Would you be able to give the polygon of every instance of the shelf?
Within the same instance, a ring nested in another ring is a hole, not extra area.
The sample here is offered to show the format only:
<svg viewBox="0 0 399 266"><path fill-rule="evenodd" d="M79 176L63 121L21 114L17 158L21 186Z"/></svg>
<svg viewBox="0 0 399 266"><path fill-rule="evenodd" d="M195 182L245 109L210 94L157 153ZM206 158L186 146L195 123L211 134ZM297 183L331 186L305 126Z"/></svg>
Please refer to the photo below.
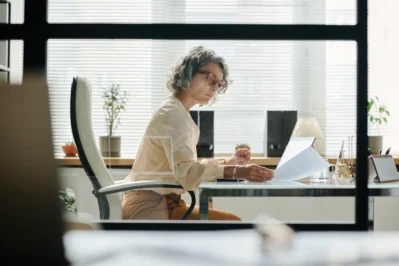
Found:
<svg viewBox="0 0 399 266"><path fill-rule="evenodd" d="M0 65L0 72L9 72L10 70L11 69L2 65Z"/></svg>

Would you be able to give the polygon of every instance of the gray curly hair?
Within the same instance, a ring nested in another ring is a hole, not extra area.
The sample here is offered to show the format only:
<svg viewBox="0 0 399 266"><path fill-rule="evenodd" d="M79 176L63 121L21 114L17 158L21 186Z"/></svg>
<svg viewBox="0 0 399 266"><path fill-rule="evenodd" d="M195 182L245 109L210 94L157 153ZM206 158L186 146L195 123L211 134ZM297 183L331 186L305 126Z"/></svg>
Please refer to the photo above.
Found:
<svg viewBox="0 0 399 266"><path fill-rule="evenodd" d="M225 90L227 90L229 84L233 83L229 78L229 72L228 67L223 57L217 56L215 52L202 46L197 46L192 48L191 48L187 54L180 58L171 70L168 76L166 84L168 89L172 92L179 94L184 90L188 88L193 77L197 72L200 68L209 63L213 63L218 64L222 71L223 75L223 79L226 83L226 87ZM217 96L216 93L212 102L216 102Z"/></svg>

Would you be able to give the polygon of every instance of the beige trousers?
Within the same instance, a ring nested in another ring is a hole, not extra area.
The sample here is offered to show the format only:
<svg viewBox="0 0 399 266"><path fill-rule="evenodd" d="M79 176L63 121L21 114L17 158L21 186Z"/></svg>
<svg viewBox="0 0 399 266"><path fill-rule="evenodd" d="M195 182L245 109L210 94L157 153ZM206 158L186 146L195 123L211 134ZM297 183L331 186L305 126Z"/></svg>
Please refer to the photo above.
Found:
<svg viewBox="0 0 399 266"><path fill-rule="evenodd" d="M189 207L177 194L170 194L166 196L163 196L152 191L141 190L139 191L133 191L124 195L122 205L123 215L123 219L132 220L140 219L157 220L180 220L188 209ZM239 217L231 213L209 209L208 216L208 220L241 220ZM196 205L187 220L199 220L199 209Z"/></svg>

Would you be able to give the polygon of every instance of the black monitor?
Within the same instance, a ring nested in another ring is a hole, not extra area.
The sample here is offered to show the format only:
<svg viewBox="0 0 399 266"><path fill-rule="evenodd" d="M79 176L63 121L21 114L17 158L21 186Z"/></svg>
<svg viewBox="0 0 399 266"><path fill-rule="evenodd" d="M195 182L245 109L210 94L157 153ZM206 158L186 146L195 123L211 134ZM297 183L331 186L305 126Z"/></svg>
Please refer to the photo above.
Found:
<svg viewBox="0 0 399 266"><path fill-rule="evenodd" d="M200 135L199 140L197 146L197 154L198 158L205 158L214 157L214 111L200 111L194 110L196 111L190 111L190 114L195 123L199 126L200 131Z"/></svg>
<svg viewBox="0 0 399 266"><path fill-rule="evenodd" d="M289 141L294 128L297 121L297 111L267 111L267 157L281 157Z"/></svg>

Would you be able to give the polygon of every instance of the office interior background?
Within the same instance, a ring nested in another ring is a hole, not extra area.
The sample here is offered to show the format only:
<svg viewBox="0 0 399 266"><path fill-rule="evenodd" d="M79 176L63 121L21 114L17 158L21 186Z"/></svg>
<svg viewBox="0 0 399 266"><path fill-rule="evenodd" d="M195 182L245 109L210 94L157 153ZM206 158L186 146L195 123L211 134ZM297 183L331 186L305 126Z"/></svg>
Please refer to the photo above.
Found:
<svg viewBox="0 0 399 266"><path fill-rule="evenodd" d="M69 104L71 83L74 76L83 76L89 78L93 86L93 124L97 142L99 136L106 135L101 95L102 89L113 84L118 84L129 93L129 101L117 132L122 138L122 157L134 158L146 126L153 112L167 94L165 80L169 69L177 59L194 45L203 45L214 50L225 58L230 68L233 83L225 95L221 95L219 101L212 106L196 107L196 110L213 110L215 114L215 155L231 154L237 142L250 143L252 153L261 156L266 156L267 110L298 110L298 117L313 117L317 119L324 135L323 152L326 157L337 157L342 141L356 134L356 43L349 41L263 41L147 40L50 40L47 44L47 67L46 71L49 88L55 158L64 157L61 146L72 138L69 117ZM356 24L356 0L344 0L216 1L152 1L75 1L48 0L48 20L52 23L214 23L307 24L351 25ZM379 133L384 136L383 149L391 147L391 155L399 154L399 141L396 136L399 128L399 108L396 102L396 62L399 55L397 49L399 41L396 31L398 2L394 0L369 0L369 96L379 96L380 102L386 106L390 113L387 123L380 126ZM214 203L216 207L238 212L246 219L253 219L260 211L267 211L284 220L298 219L303 220L325 219L354 220L354 199L287 199L274 199L256 199L258 207L245 209L247 202L241 203L236 199L222 199ZM64 187L72 187L77 195L79 210L97 215L97 204L90 193L90 185L82 169L78 167L59 167ZM12 40L9 54L5 47L1 56L5 61L8 55L10 59L10 83L19 83L23 76L23 41ZM24 1L10 1L12 6L11 23L24 23ZM110 168L118 179L124 179L130 168ZM382 221L381 230L393 226ZM309 207L297 208L298 201ZM389 198L389 204L395 205L397 200Z"/></svg>
<svg viewBox="0 0 399 266"><path fill-rule="evenodd" d="M168 92L165 85L166 76L173 63L192 46L203 45L212 49L224 56L230 67L233 83L226 94L213 106L198 109L215 111L215 154L230 154L237 142L250 143L253 153L266 155L267 110L298 110L298 117L315 117L324 133L324 152L326 156L337 156L342 141L355 134L356 120L356 43L348 41L269 41L137 40L48 40L47 72L50 89L54 136L54 156L63 156L61 145L72 138L68 112L69 104L68 99L72 77L78 75L88 77L93 85L93 120L96 137L106 134L102 106L101 89L116 83L129 92L129 102L118 129L118 135L123 137L121 153L125 157L134 157L147 124L153 112ZM54 23L203 23L314 24L345 25L354 25L356 20L356 1L329 0L239 1L205 1L200 5L194 1L61 1L49 0L48 21ZM391 154L399 154L396 135L399 127L398 112L394 92L395 63L398 53L395 48L398 41L395 31L396 12L399 4L388 0L379 1L369 0L369 95L378 97L390 112L389 122L379 127L379 133L384 136L384 148L391 146ZM22 61L22 41L13 40L11 46L11 82L19 82L23 76ZM11 22L23 23L23 1L12 1ZM5 50L2 57L8 58Z"/></svg>

